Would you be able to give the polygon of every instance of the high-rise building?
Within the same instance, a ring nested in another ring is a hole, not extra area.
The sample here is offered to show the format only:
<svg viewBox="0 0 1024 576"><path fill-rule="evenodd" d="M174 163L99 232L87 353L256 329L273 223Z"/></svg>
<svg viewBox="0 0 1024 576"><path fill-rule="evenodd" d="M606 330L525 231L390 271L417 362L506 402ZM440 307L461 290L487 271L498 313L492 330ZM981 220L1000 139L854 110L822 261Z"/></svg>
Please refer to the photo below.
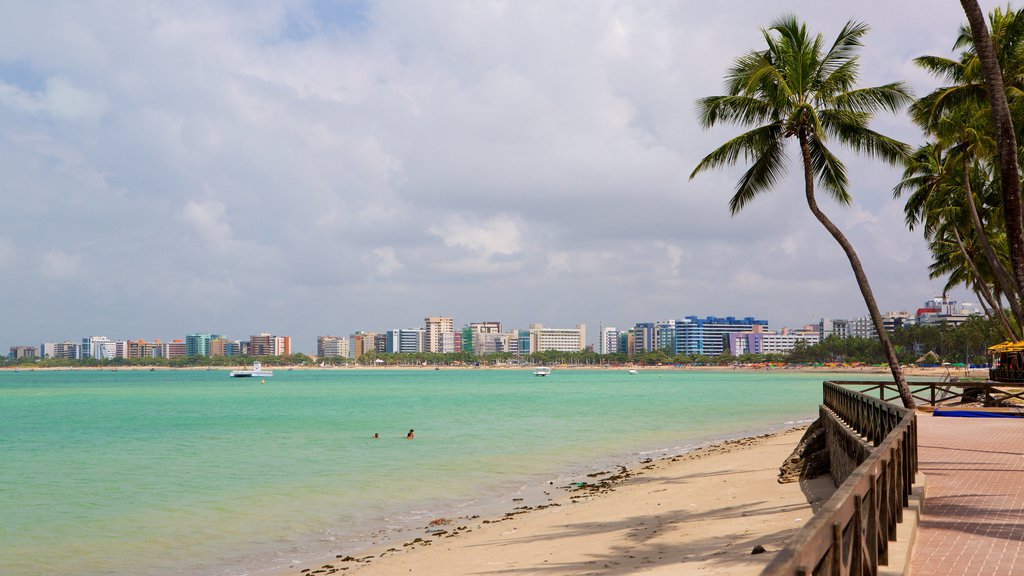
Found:
<svg viewBox="0 0 1024 576"><path fill-rule="evenodd" d="M290 337L286 336L277 336L266 333L251 336L249 342L249 354L253 356L282 356L291 354L290 341Z"/></svg>
<svg viewBox="0 0 1024 576"><path fill-rule="evenodd" d="M657 350L663 350L670 351L674 349L675 341L675 320L663 320L655 323L655 345Z"/></svg>
<svg viewBox="0 0 1024 576"><path fill-rule="evenodd" d="M849 321L842 319L836 319L822 318L818 324L819 340L824 340L830 336L836 336L840 338L847 338L851 336Z"/></svg>
<svg viewBox="0 0 1024 576"><path fill-rule="evenodd" d="M476 333L502 333L502 326L501 322L493 321L487 321L485 322L477 322L469 324L469 328Z"/></svg>
<svg viewBox="0 0 1024 576"><path fill-rule="evenodd" d="M223 337L218 337L210 340L209 347L209 356L214 357L220 357L225 356L227 357L239 355L239 342L230 340Z"/></svg>
<svg viewBox="0 0 1024 576"><path fill-rule="evenodd" d="M655 350L656 342L655 326L653 322L636 323L633 329L634 339L634 348L636 353L651 352Z"/></svg>
<svg viewBox="0 0 1024 576"><path fill-rule="evenodd" d="M443 353L441 333L450 333L454 331L454 325L453 318L449 317L426 317L425 322L426 352L437 353Z"/></svg>
<svg viewBox="0 0 1024 576"><path fill-rule="evenodd" d="M586 332L584 324L579 324L575 329L544 328L542 324L530 324L530 352L541 352L551 350L565 352L573 352L585 350L586 345Z"/></svg>
<svg viewBox="0 0 1024 576"><path fill-rule="evenodd" d="M185 340L187 356L211 356L210 345L212 340L224 338L219 334L202 333L187 334Z"/></svg>
<svg viewBox="0 0 1024 576"><path fill-rule="evenodd" d="M376 352L375 341L376 333L359 331L351 335L350 339L349 354L351 358L356 359L360 358L363 354Z"/></svg>
<svg viewBox="0 0 1024 576"><path fill-rule="evenodd" d="M105 336L95 336L82 339L82 344L80 350L81 358L112 359L116 356L116 345Z"/></svg>
<svg viewBox="0 0 1024 576"><path fill-rule="evenodd" d="M56 358L56 343L51 342L47 343L42 343L39 349L40 357L44 359L51 358Z"/></svg>
<svg viewBox="0 0 1024 576"><path fill-rule="evenodd" d="M186 356L186 344L181 340L172 340L174 341L162 343L162 356L169 359L180 358Z"/></svg>
<svg viewBox="0 0 1024 576"><path fill-rule="evenodd" d="M819 333L816 329L806 330L791 330L784 328L778 332L766 330L760 325L755 325L751 331L728 334L729 352L736 357L746 353L755 354L789 353L796 347L798 341L810 346L820 343Z"/></svg>
<svg viewBox="0 0 1024 576"><path fill-rule="evenodd" d="M613 327L600 327L600 334L598 344L598 354L611 354L618 353L619 349L619 332L617 328Z"/></svg>
<svg viewBox="0 0 1024 576"><path fill-rule="evenodd" d="M37 358L37 348L33 346L11 346L10 351L9 358L13 360L32 359Z"/></svg>
<svg viewBox="0 0 1024 576"><path fill-rule="evenodd" d="M64 342L55 344L55 353L54 358L65 359L74 359L79 360L84 358L81 344L65 341Z"/></svg>
<svg viewBox="0 0 1024 576"><path fill-rule="evenodd" d="M970 303L961 303L941 297L935 297L925 302L924 307L917 310L916 319L918 324L925 325L938 325L945 324L956 326L965 322L972 316L982 316L983 312L978 305Z"/></svg>
<svg viewBox="0 0 1024 576"><path fill-rule="evenodd" d="M397 329L389 330L385 333L386 341L385 353L416 353L424 351L425 333L425 329L421 328L414 328L410 329Z"/></svg>
<svg viewBox="0 0 1024 576"><path fill-rule="evenodd" d="M349 357L349 342L347 338L335 336L321 336L317 338L317 356L322 358L329 357Z"/></svg>
<svg viewBox="0 0 1024 576"><path fill-rule="evenodd" d="M723 354L728 348L728 333L751 331L753 327L759 325L767 328L769 322L751 317L738 318L734 317L712 317L700 318L696 316L688 316L681 320L675 320L675 347L672 354L701 355L714 356Z"/></svg>
<svg viewBox="0 0 1024 576"><path fill-rule="evenodd" d="M144 340L133 340L127 342L128 354L128 358L147 358L160 357L164 356L162 343L158 340L152 342L148 342Z"/></svg>
<svg viewBox="0 0 1024 576"><path fill-rule="evenodd" d="M528 354L532 352L530 330L517 330L518 350L516 351L520 354Z"/></svg>

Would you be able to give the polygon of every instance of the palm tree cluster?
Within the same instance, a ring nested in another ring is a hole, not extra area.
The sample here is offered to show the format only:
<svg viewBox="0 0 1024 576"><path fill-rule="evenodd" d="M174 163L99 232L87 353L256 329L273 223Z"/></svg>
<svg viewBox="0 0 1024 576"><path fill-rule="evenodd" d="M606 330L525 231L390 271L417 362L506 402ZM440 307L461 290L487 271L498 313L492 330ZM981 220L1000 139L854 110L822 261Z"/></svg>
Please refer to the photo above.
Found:
<svg viewBox="0 0 1024 576"><path fill-rule="evenodd" d="M960 30L953 49L960 52L958 57L922 56L914 61L945 84L916 101L910 109L912 119L924 132L928 140L908 157L902 181L894 188L895 197L906 197L905 212L907 226L921 229L932 252L931 278L947 278L946 289L962 285L975 293L990 317L997 322L1003 338L1020 341L1024 324L1024 287L1014 248L1022 240L1020 199L1005 198L1004 174L1000 161L1000 148L1006 141L999 136L981 56L971 27L964 25ZM991 11L988 21L990 47L1000 68L1003 89L1012 126L1024 125L1024 10L1005 9ZM1019 173L1015 167L1010 173L1019 189Z"/></svg>
<svg viewBox="0 0 1024 576"><path fill-rule="evenodd" d="M797 141L807 207L846 252L903 401L910 408L914 403L901 371L894 346L883 328L881 316L858 256L844 235L818 206L815 193L819 187L842 205L850 202L846 169L829 146L830 141L905 168L893 195L906 198L905 212L907 227L922 230L934 257L929 270L932 278L947 278L946 289L962 285L973 291L1003 338L1020 341L1024 335L1024 210L1021 200L1019 129L1024 124L1024 10L995 9L986 20L976 0L960 0L969 24L962 26L953 46L959 57L922 56L914 61L946 84L915 101L900 82L869 88L857 88L858 51L867 26L849 21L830 46L791 15L780 19L762 31L766 47L740 56L726 74L726 94L698 100L699 115L705 129L723 122L751 128L710 153L697 165L692 174L745 162L751 164L741 177L729 205L735 215L757 195L778 185L786 167L786 141ZM898 112L909 104L911 118L925 133L926 143L915 150L871 130L867 125L877 111Z"/></svg>

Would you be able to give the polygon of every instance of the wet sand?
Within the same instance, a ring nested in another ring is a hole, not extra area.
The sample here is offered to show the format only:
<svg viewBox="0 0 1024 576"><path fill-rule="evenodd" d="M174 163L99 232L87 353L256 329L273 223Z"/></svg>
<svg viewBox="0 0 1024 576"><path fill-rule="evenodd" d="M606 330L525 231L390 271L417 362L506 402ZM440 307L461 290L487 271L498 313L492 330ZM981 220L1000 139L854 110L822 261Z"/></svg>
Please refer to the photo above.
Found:
<svg viewBox="0 0 1024 576"><path fill-rule="evenodd" d="M829 477L798 483L778 484L778 468L798 442L803 430L798 429L755 437L726 441L685 454L614 469L594 475L583 484L552 488L547 502L531 506L509 501L509 510L502 516L486 518L475 516L436 519L404 539L361 551L340 551L332 558L292 567L281 575L350 574L373 576L402 574L493 575L546 574L551 575L694 574L738 575L758 573L835 489ZM765 553L751 554L757 544L765 548Z"/></svg>

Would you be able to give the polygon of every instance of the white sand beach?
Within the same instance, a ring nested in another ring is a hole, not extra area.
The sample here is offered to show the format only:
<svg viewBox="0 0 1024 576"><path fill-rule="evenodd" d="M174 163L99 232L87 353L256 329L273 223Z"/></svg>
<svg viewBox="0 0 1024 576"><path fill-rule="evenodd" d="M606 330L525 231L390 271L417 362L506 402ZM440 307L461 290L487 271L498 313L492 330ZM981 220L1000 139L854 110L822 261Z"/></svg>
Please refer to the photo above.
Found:
<svg viewBox="0 0 1024 576"><path fill-rule="evenodd" d="M792 430L750 438L723 442L680 456L642 463L627 471L623 467L596 478L581 489L553 492L550 504L520 510L511 501L507 515L493 518L468 517L439 519L403 540L351 554L342 551L335 558L292 567L284 575L355 573L364 576L407 574L454 575L507 574L610 575L641 573L738 575L758 573L835 489L828 476L803 483L778 484L778 467L797 444L803 430ZM751 554L757 544L767 549L765 553Z"/></svg>

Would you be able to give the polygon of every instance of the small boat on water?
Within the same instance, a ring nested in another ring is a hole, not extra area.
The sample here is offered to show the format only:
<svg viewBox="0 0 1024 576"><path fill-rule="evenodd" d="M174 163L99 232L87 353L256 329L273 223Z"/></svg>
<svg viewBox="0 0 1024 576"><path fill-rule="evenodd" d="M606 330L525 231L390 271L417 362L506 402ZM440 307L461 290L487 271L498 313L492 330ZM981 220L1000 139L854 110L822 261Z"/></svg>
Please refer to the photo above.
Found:
<svg viewBox="0 0 1024 576"><path fill-rule="evenodd" d="M234 370L230 372L230 377L269 377L273 376L273 371L263 370L260 361L254 362L251 370Z"/></svg>
<svg viewBox="0 0 1024 576"><path fill-rule="evenodd" d="M633 368L632 368L628 370L628 374L633 375L639 374L638 373L637 369Z"/></svg>
<svg viewBox="0 0 1024 576"><path fill-rule="evenodd" d="M551 368L543 366L536 368L533 373L534 376L541 377L545 377L551 374L552 372Z"/></svg>

